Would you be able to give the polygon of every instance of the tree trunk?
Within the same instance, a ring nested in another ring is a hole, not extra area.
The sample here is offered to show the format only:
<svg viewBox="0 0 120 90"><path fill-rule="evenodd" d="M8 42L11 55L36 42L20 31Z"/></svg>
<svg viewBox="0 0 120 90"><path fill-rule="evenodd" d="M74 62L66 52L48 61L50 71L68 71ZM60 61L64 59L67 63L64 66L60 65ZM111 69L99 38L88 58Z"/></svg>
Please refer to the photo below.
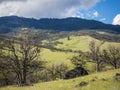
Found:
<svg viewBox="0 0 120 90"><path fill-rule="evenodd" d="M114 68L117 69L117 65L115 63Z"/></svg>
<svg viewBox="0 0 120 90"><path fill-rule="evenodd" d="M96 64L96 72L100 72L101 71L100 66L100 65L97 61Z"/></svg>
<svg viewBox="0 0 120 90"><path fill-rule="evenodd" d="M27 84L26 80L27 74L26 75L27 71L26 68L27 70L26 60L24 60L23 63L23 77L22 84L25 85Z"/></svg>
<svg viewBox="0 0 120 90"><path fill-rule="evenodd" d="M114 59L114 68L117 69L117 61L118 60Z"/></svg>

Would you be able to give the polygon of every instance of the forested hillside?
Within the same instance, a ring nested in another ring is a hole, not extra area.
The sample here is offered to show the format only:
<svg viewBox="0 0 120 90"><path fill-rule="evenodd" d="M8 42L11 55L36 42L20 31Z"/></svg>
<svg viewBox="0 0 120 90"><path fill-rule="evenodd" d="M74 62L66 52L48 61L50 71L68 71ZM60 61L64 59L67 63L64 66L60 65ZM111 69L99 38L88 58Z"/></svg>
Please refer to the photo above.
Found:
<svg viewBox="0 0 120 90"><path fill-rule="evenodd" d="M78 18L71 18L73 17L69 18L58 19L52 18L45 18L37 19L31 18L27 18L15 16L9 16L5 17L0 17L0 33L7 33L12 31L16 29L17 28L31 28L47 30L54 30L63 31L67 31L82 30L87 29L91 30L90 29L94 30L98 29L96 30L104 31L115 32L120 33L120 27L119 25L115 25L105 24L101 22L93 20L90 20Z"/></svg>

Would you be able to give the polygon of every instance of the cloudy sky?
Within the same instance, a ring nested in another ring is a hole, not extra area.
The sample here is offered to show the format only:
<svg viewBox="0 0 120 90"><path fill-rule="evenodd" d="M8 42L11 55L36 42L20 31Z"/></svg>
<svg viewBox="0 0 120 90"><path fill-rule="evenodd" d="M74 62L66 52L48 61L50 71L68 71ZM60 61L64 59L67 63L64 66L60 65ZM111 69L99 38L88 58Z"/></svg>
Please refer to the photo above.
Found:
<svg viewBox="0 0 120 90"><path fill-rule="evenodd" d="M120 0L0 0L0 17L5 16L9 16L14 15L31 18L38 18L36 19L43 18L57 18L74 17L78 17L88 19L93 19L101 21L105 23L114 24L120 24Z"/></svg>

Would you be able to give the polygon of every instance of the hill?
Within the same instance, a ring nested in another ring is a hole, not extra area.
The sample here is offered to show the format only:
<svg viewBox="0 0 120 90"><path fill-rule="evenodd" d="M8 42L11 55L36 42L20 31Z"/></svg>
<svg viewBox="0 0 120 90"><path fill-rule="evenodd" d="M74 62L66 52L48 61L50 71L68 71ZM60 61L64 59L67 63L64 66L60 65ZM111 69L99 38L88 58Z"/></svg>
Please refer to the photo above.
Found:
<svg viewBox="0 0 120 90"><path fill-rule="evenodd" d="M89 43L94 40L98 43L102 40L106 41L105 42L102 46L102 48L106 48L111 45L114 46L118 47L120 46L120 42L115 41L120 39L119 38L119 36L118 38L116 34L112 35L107 33L107 35L102 33L103 34L98 34L94 32L91 31L89 32L87 31L82 31L78 32L74 32L70 33L69 34L66 32L56 33L52 33L51 35L50 31L48 35L46 31L44 35L42 32L42 36L43 35L48 37L48 39L44 38L42 41L42 43L41 56L42 59L47 61L47 65L56 64L64 63L65 64L68 66L69 66L70 69L74 67L74 66L70 61L70 59L74 56L78 55L79 50L80 51L84 52L88 52L89 50ZM88 63L87 68L89 72L91 72L95 71L93 63ZM7 39L12 38L7 36L6 37L1 36L0 39L5 39L5 38ZM68 35L67 37L66 34L67 33L69 35L70 39L69 41L68 39ZM111 38L115 38L116 36L116 40L111 40ZM105 39L103 38L104 34L106 36ZM38 36L41 38L41 34ZM97 35L98 38L96 38L96 36ZM110 68L112 67L108 67L106 68ZM92 33L90 35L90 32ZM93 34L94 34L95 34L94 36ZM75 52L76 50L76 54ZM77 34L79 35L76 35ZM100 36L102 37L99 37ZM110 39L107 39L108 38Z"/></svg>
<svg viewBox="0 0 120 90"><path fill-rule="evenodd" d="M0 17L0 33L6 33L10 32L15 29L23 27L21 28L30 28L50 30L66 31L70 31L79 30L88 29L97 30L95 29L103 31L107 30L111 32L111 31L114 32L120 33L120 27L119 25L115 25L105 24L101 22L93 20L89 20L78 18L72 18L74 17L60 19L48 18L37 19L31 18L27 18L15 16L8 16L4 17Z"/></svg>
<svg viewBox="0 0 120 90"><path fill-rule="evenodd" d="M57 65L63 63L68 66L68 68L69 70L74 68L74 66L70 61L70 59L74 56L79 55L77 54L79 53L74 51L76 50L84 52L89 51L89 45L90 41L95 40L98 44L101 40L105 40L105 42L102 47L103 48L105 48L109 46L110 45L118 46L119 48L120 43L113 40L110 40L114 37L119 38L119 33L118 36L115 34L111 34L104 32L95 32L89 31L91 32L86 31L82 32L82 33L78 31L79 32L69 32L69 34L67 32L63 32L57 33L53 32L55 33L51 35L48 34L51 34L50 32L45 32L44 36L48 35L46 34L50 35L47 37L50 39L44 39L42 43L44 47L41 48L41 55L40 55L43 60L47 61L46 64L47 68L51 66L52 65ZM80 90L78 89L85 90L89 90L87 89L94 90L110 90L111 88L117 90L119 90L120 88L119 82L115 80L114 75L115 77L115 74L120 72L120 69L116 70L109 71L101 73L95 73L95 63L93 62L87 62L85 67L88 71L90 75L69 80L61 80L58 78L54 79L57 81L43 82L42 83L40 79L39 82L41 83L34 84L34 86L19 87L15 86L9 86L0 88L0 90L29 90L40 90L38 89L47 90L69 90ZM108 65L106 65L102 70L104 71L112 69L112 67ZM78 86L80 82L84 82L82 81L87 82L87 85L85 86ZM4 40L6 37L6 40L10 38L10 37L2 35L0 38ZM17 40L18 39L14 37L13 39ZM42 35L34 37L42 37L40 36ZM50 38L50 37L54 37L55 38ZM90 74L93 73L94 71L94 74ZM91 34L89 33L92 32ZM67 33L67 37L66 34L66 33ZM99 84L100 86L97 85ZM39 35L39 33L37 34ZM64 33L64 35L62 34ZM96 36L97 34L97 38ZM68 38L69 35L69 39ZM103 37L104 35L104 39ZM51 47L52 45L52 49ZM40 74L41 76L41 73Z"/></svg>
<svg viewBox="0 0 120 90"><path fill-rule="evenodd" d="M119 81L115 80L115 74L120 72L120 69L116 69L118 70L112 70L104 72L96 73L86 76L73 79L67 80L62 80L47 82L34 84L33 86L20 87L16 86L9 86L0 88L0 90L41 90L39 89L44 90L120 90L120 85ZM80 82L84 82L83 81L88 83L87 85L83 86L78 86Z"/></svg>
<svg viewBox="0 0 120 90"><path fill-rule="evenodd" d="M80 50L84 52L87 51L89 51L89 43L94 40L95 41L98 43L103 40L100 40L88 35L85 35L81 36L70 36L70 40L67 39L67 37L62 39L57 40L61 43L63 44L58 44L58 45L54 47L59 48L66 50L70 50L68 49L75 50ZM106 48L111 45L115 46L119 46L120 45L119 41L118 43L116 42L105 41L105 42L102 47L102 48Z"/></svg>

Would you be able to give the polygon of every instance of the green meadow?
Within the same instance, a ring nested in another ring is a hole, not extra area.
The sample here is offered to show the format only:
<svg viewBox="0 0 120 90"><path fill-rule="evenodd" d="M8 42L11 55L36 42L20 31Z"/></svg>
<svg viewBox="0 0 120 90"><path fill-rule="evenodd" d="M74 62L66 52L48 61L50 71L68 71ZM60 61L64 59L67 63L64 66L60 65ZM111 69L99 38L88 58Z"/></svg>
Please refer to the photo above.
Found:
<svg viewBox="0 0 120 90"><path fill-rule="evenodd" d="M89 51L89 43L94 40L95 41L97 41L95 42L99 44L101 41L90 36L86 36L88 35L84 36L71 36L69 41L67 38L61 39L58 40L58 41L63 43L64 44L59 44L56 46L54 47L59 48L61 48L67 50L67 49L78 50L85 51L83 52ZM120 46L120 43L112 42L108 42L106 40L102 46L102 48L106 48L111 45L116 46L118 46L116 47Z"/></svg>

